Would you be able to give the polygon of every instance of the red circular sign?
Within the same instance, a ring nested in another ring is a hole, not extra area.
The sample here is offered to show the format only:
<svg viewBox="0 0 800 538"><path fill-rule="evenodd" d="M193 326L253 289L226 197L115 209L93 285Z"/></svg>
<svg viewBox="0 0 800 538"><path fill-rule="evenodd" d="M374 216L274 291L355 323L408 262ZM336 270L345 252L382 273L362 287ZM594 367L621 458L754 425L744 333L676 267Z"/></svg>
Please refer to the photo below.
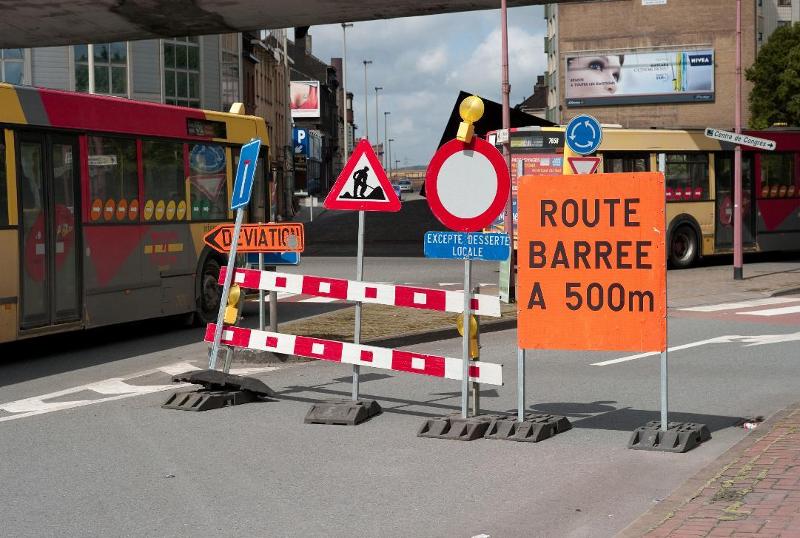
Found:
<svg viewBox="0 0 800 538"><path fill-rule="evenodd" d="M478 137L474 137L470 143L452 140L444 144L434 155L427 169L425 189L428 203L435 217L443 224L452 230L468 232L481 230L487 227L502 212L510 193L510 177L506 162L502 155L493 145Z"/></svg>

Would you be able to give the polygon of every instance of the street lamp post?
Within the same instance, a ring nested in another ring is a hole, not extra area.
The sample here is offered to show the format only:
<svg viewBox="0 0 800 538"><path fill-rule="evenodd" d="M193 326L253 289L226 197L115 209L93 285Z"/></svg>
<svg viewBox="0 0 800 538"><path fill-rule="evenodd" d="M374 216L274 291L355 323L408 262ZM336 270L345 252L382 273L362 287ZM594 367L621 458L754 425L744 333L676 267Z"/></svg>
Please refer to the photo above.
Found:
<svg viewBox="0 0 800 538"><path fill-rule="evenodd" d="M389 135L388 128L388 116L392 113L388 111L384 111L384 140L387 146L384 150L383 163L384 167L387 167L389 161L387 160L388 156Z"/></svg>
<svg viewBox="0 0 800 538"><path fill-rule="evenodd" d="M365 139L369 140L369 133L368 110L368 96L367 73L367 65L374 63L370 60L363 60L364 68L364 77L365 91L364 95L365 121Z"/></svg>
<svg viewBox="0 0 800 538"><path fill-rule="evenodd" d="M343 31L343 57L342 62L343 98L343 107L344 111L343 116L343 146L344 162L346 163L348 159L348 140L349 136L347 92L347 59L346 36L346 32L347 28L352 27L353 23L343 23L341 24Z"/></svg>
<svg viewBox="0 0 800 538"><path fill-rule="evenodd" d="M375 91L375 105L376 127L376 135L375 144L376 148L380 149L378 147L380 143L379 118L379 96L378 92L384 88L382 87L374 87Z"/></svg>
<svg viewBox="0 0 800 538"><path fill-rule="evenodd" d="M388 146L387 161L387 165L390 171L390 177L391 175L392 166L391 153L391 143L395 141L396 140L392 138L388 138Z"/></svg>

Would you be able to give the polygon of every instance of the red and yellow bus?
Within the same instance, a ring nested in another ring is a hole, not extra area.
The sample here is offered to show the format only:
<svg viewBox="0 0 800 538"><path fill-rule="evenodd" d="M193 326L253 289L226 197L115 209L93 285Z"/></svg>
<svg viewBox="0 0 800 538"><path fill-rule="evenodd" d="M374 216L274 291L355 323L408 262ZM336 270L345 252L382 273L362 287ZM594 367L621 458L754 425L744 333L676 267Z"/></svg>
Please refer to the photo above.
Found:
<svg viewBox="0 0 800 538"><path fill-rule="evenodd" d="M0 249L4 254L3 272L0 276L0 343L50 333L179 314L193 314L203 321L214 319L219 302L218 273L226 258L204 247L203 235L214 226L232 219L228 201L239 147L257 137L269 146L263 118L131 101L123 99L0 84ZM263 219L266 200L263 163L258 172L253 218Z"/></svg>
<svg viewBox="0 0 800 538"><path fill-rule="evenodd" d="M703 130L682 130L628 129L605 127L602 142L596 154L602 158L598 172L661 171L665 174L669 261L672 267L687 267L695 263L699 257L733 252L733 145L705 137ZM767 151L743 146L743 243L745 251L800 250L800 130L796 128L772 128L761 131L745 131L750 135L773 140L777 146L775 151ZM563 128L513 128L510 136L512 159L512 176L527 174L558 174L560 169L567 173L567 159L571 154L563 145Z"/></svg>

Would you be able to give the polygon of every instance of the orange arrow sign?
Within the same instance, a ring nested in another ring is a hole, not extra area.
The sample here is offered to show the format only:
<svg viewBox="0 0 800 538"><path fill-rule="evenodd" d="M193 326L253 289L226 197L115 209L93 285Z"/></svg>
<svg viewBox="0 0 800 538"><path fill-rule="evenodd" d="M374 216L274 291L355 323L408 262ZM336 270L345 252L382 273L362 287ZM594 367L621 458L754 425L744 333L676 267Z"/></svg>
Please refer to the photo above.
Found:
<svg viewBox="0 0 800 538"><path fill-rule="evenodd" d="M295 252L302 252L304 248L304 227L302 223L283 223L279 224L255 224L242 226L237 244L237 253ZM209 231L204 237L204 241L208 246L221 253L230 252L233 239L234 224L222 224Z"/></svg>

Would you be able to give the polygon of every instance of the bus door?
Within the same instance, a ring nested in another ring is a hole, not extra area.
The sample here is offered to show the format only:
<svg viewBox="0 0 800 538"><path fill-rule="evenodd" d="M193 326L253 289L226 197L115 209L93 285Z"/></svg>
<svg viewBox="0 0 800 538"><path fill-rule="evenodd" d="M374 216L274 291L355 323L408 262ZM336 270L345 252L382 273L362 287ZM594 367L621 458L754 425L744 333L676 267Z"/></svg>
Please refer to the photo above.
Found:
<svg viewBox="0 0 800 538"><path fill-rule="evenodd" d="M19 207L22 232L20 237L21 297L20 329L29 329L79 321L81 316L79 269L79 199L78 180L79 176L78 139L74 136L20 132L17 139L18 155L17 182L20 202Z"/></svg>
<svg viewBox="0 0 800 538"><path fill-rule="evenodd" d="M715 248L722 249L728 249L733 248L734 233L733 228L733 208L734 192L733 185L734 157L732 152L715 153ZM742 153L742 220L743 226L742 242L744 247L755 246L755 213L753 209L755 205L753 154Z"/></svg>
<svg viewBox="0 0 800 538"><path fill-rule="evenodd" d="M603 153L603 173L621 173L649 171L650 167L650 153L635 153L628 152L624 153Z"/></svg>

